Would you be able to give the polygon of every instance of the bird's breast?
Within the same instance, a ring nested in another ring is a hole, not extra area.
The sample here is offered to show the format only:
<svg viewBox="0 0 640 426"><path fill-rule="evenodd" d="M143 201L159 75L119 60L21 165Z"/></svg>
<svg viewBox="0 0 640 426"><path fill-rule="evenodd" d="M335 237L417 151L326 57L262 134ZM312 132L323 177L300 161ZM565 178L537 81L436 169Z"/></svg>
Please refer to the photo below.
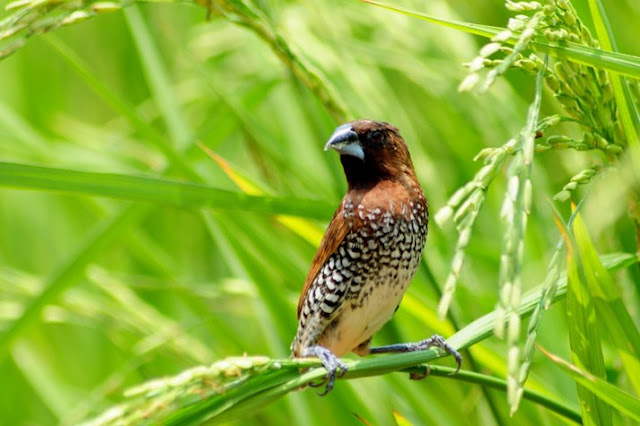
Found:
<svg viewBox="0 0 640 426"><path fill-rule="evenodd" d="M401 297L419 264L426 238L428 214L425 207L418 201L408 201L397 205L391 205L386 208L378 206L367 208L362 204L355 206L351 212L345 209L345 215L352 218L352 231L347 236L344 242L347 256L355 263L353 282L349 287L348 299L353 309L366 305L370 295L379 287L385 287L383 292L395 301L397 295Z"/></svg>
<svg viewBox="0 0 640 426"><path fill-rule="evenodd" d="M326 312L333 317L333 326L328 328L322 337L322 344L331 349L337 354L351 351L358 345L372 336L392 317L419 265L426 238L428 215L426 206L419 200L388 206L375 206L368 208L362 204L355 205L346 200L344 206L344 218L352 227L331 261L342 268L334 268L331 278L335 281L340 281L340 290L344 292L339 314Z"/></svg>

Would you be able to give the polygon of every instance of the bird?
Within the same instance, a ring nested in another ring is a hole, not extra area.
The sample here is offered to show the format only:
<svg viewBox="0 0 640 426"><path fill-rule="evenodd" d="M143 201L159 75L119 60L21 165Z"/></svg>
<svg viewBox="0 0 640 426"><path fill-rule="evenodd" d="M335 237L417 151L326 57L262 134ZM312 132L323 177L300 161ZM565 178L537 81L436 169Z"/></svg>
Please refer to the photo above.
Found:
<svg viewBox="0 0 640 426"><path fill-rule="evenodd" d="M429 218L428 203L415 172L407 144L396 127L388 123L362 119L338 126L323 149L338 151L348 186L347 192L333 216L313 259L300 296L297 310L298 326L291 348L293 358L318 357L327 372L324 395L333 389L337 372L342 376L347 372L347 365L338 358L350 352L361 356L395 352L409 352L438 347L455 358L459 371L462 361L462 356L439 335L417 342L371 347L371 339L392 317L418 268L426 241Z"/></svg>

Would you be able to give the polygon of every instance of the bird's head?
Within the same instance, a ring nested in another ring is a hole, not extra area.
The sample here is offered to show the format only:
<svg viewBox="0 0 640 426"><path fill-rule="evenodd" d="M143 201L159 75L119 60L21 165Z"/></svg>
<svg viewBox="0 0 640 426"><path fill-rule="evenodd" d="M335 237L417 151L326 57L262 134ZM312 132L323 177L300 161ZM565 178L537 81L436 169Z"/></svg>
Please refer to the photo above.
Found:
<svg viewBox="0 0 640 426"><path fill-rule="evenodd" d="M384 122L378 122L370 120L357 120L340 126L336 129L325 146L325 150L333 149L340 154L342 163L349 186L353 188L370 186L382 180L393 180L415 176L412 163L407 145L396 127Z"/></svg>

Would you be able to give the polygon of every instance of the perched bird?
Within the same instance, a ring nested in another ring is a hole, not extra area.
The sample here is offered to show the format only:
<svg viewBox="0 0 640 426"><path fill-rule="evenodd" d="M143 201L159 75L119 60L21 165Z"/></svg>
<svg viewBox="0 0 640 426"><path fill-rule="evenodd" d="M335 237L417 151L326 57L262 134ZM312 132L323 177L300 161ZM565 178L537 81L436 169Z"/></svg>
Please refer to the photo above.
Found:
<svg viewBox="0 0 640 426"><path fill-rule="evenodd" d="M371 338L393 316L419 265L427 234L429 214L427 201L417 179L406 143L397 128L387 123L368 120L358 120L339 126L326 144L325 150L332 149L339 153L348 184L348 191L334 215L310 267L298 304L298 330L291 347L293 357L318 357L328 372L325 394L333 388L337 370L344 374L348 367L337 358L351 352L362 355L392 352L409 352L438 346L455 357L459 369L461 362L461 355L437 335L419 342L398 344L374 348L370 347Z"/></svg>

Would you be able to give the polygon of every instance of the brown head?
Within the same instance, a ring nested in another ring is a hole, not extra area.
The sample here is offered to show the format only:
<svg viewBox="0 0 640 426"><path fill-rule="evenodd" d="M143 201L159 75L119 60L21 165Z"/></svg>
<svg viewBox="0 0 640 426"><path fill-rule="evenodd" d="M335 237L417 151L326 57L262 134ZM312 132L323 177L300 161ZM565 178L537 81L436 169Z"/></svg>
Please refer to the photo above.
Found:
<svg viewBox="0 0 640 426"><path fill-rule="evenodd" d="M340 154L343 167L350 189L370 187L382 180L394 180L415 179L415 174L407 145L396 127L384 122L378 122L370 120L358 120L339 126L335 131L325 146L325 150L334 149Z"/></svg>

